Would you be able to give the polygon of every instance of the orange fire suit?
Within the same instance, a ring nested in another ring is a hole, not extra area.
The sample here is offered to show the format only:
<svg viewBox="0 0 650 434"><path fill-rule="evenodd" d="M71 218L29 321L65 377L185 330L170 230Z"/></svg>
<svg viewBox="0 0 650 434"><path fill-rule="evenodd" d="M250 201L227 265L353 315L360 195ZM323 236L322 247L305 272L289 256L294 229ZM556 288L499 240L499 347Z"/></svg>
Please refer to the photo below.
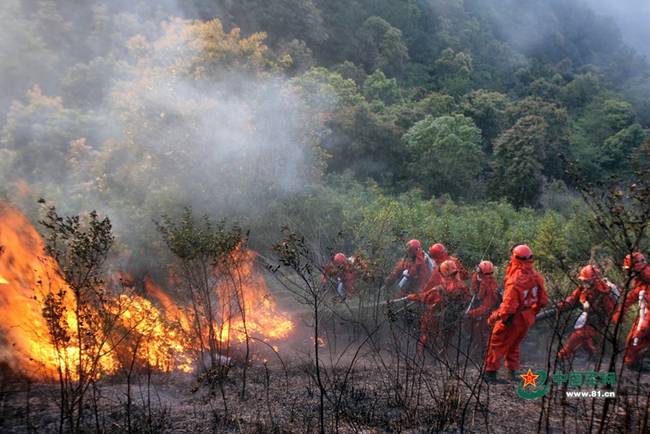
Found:
<svg viewBox="0 0 650 434"><path fill-rule="evenodd" d="M356 293L356 288L357 276L353 264L348 260L342 265L338 265L333 262L331 262L324 267L322 279L322 284L325 285L329 283L333 284L338 295L343 298Z"/></svg>
<svg viewBox="0 0 650 434"><path fill-rule="evenodd" d="M612 319L613 322L617 322L620 315L624 313L635 303L639 303L639 312L635 321L627 336L624 363L626 366L630 366L641 360L643 356L650 346L650 266L646 265L639 273L633 282L633 289L628 294L625 301L620 307Z"/></svg>
<svg viewBox="0 0 650 434"><path fill-rule="evenodd" d="M404 285L400 288L402 293L405 295L422 291L430 276L431 272L425 258L424 251L419 251L413 258L407 257L397 262L392 271L386 279L386 284L390 286L399 282L404 282ZM405 270L407 273L405 276Z"/></svg>
<svg viewBox="0 0 650 434"><path fill-rule="evenodd" d="M565 310L577 307L582 307L583 312L576 322L574 329L558 354L558 358L565 360L572 359L578 350L583 348L591 355L595 355L597 350L596 342L600 340L616 306L616 301L608 285L601 279L596 279L592 287L578 287L563 301L558 306L558 310Z"/></svg>
<svg viewBox="0 0 650 434"><path fill-rule="evenodd" d="M458 269L461 280L466 280L468 277L468 273L466 268L462 264L459 259L453 256L446 256L441 260L435 261L435 267L428 280L425 286L425 291L441 285L442 280L442 276L439 270L440 265L446 260L454 261Z"/></svg>
<svg viewBox="0 0 650 434"><path fill-rule="evenodd" d="M454 277L444 278L443 276L440 285L417 294L410 295L409 299L422 302L426 305L426 309L420 320L420 333L419 344L422 349L433 337L442 337L446 343L449 338L458 327L458 320L462 318L462 313L469 303L470 296L466 286L457 273Z"/></svg>
<svg viewBox="0 0 650 434"><path fill-rule="evenodd" d="M468 315L471 319L469 324L472 340L477 348L481 348L481 352L487 343L489 335L489 326L487 320L492 311L497 307L498 299L498 283L493 275L485 275L481 276L478 272L474 272L471 277L472 292L476 295L475 308L469 310Z"/></svg>
<svg viewBox="0 0 650 434"><path fill-rule="evenodd" d="M548 297L543 276L534 269L532 260L525 261L512 257L504 284L504 291L503 300L499 307L489 316L488 323L494 325L489 342L486 360L486 372L497 372L500 366L501 359L505 357L505 367L512 371L520 369L520 346L528 331L535 321L535 317L539 310L548 303Z"/></svg>

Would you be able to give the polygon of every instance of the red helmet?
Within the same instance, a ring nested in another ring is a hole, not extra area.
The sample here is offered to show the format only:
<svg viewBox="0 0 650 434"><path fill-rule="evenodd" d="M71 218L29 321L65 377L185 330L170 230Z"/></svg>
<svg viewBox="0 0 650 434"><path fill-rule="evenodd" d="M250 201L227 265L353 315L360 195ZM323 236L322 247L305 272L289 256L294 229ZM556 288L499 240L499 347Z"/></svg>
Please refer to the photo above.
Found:
<svg viewBox="0 0 650 434"><path fill-rule="evenodd" d="M447 250L443 243L436 243L429 248L428 252L430 257L436 260L443 259L447 254Z"/></svg>
<svg viewBox="0 0 650 434"><path fill-rule="evenodd" d="M344 253L338 252L340 253L336 253L333 258L333 263L340 266L345 264L347 261L347 259Z"/></svg>
<svg viewBox="0 0 650 434"><path fill-rule="evenodd" d="M534 259L533 258L533 253L529 246L525 244L519 244L515 246L514 246L512 250L512 253L515 258L521 260L525 260L525 261Z"/></svg>
<svg viewBox="0 0 650 434"><path fill-rule="evenodd" d="M479 263L478 267L478 271L483 274L492 274L494 271L494 266L492 262L490 261L484 260Z"/></svg>
<svg viewBox="0 0 650 434"><path fill-rule="evenodd" d="M624 263L623 268L627 270L631 268L637 272L641 271L646 265L646 259L644 255L640 252L633 252L632 254L628 254L624 259Z"/></svg>
<svg viewBox="0 0 650 434"><path fill-rule="evenodd" d="M449 277L458 272L458 268L455 261L451 260L445 260L440 266L440 272L443 277Z"/></svg>
<svg viewBox="0 0 650 434"><path fill-rule="evenodd" d="M421 243L420 241L416 239L411 239L413 240L408 241L406 245L406 249L409 254L414 255L418 253L421 249Z"/></svg>
<svg viewBox="0 0 650 434"><path fill-rule="evenodd" d="M597 266L591 265L587 265L581 269L578 278L581 282L590 283L594 281L595 279L600 278L600 271Z"/></svg>

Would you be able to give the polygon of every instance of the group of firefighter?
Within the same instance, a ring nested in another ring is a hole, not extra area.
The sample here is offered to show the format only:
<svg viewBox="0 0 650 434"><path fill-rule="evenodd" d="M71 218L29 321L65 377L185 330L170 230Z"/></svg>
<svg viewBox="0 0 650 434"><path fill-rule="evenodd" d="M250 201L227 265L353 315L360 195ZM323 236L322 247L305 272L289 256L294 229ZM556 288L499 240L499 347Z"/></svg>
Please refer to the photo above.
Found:
<svg viewBox="0 0 650 434"><path fill-rule="evenodd" d="M401 300L423 303L424 307L419 323L420 330L419 347L434 346L443 352L451 343L450 338L461 331L461 324L468 328L474 342L474 348L479 348L480 354L485 350L485 380L490 383L498 383L497 375L502 359L511 379L518 380L520 367L520 347L536 318L579 307L581 312L570 335L558 353L559 361L570 362L581 348L594 358L608 324L617 324L621 318L633 305L638 304L638 315L627 336L623 363L629 368L638 369L642 364L643 355L650 346L650 268L643 253L637 252L625 256L623 268L632 276L631 288L624 300L619 301L620 290L604 276L596 265L586 265L579 271L577 288L554 308L539 313L549 302L543 276L535 269L533 252L527 244L519 244L512 247L510 259L505 271L502 292L494 274L495 270L493 263L487 260L481 261L470 275L459 259L449 254L446 247L440 243L434 244L425 252L420 241L415 239L407 242L404 256L395 266L384 282L387 287L397 286L401 292ZM323 281L333 283L340 300L354 292L359 278L359 267L354 258L337 252L324 270Z"/></svg>

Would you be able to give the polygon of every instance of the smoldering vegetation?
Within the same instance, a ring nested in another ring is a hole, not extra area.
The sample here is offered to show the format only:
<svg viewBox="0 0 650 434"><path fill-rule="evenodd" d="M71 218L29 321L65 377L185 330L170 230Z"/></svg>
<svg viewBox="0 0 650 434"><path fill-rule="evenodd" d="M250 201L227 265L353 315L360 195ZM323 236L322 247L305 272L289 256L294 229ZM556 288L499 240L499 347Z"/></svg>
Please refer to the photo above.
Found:
<svg viewBox="0 0 650 434"><path fill-rule="evenodd" d="M560 385L539 401L527 402L517 396L517 384L489 386L483 382L484 350L460 318L437 331L428 347L418 349L420 306L389 304L399 291L383 282L409 238L444 243L470 267L491 258L501 278L513 243L529 242L556 304L575 286L576 271L587 262L596 264L627 293L633 281L621 268L622 257L634 250L647 251L650 68L628 44L636 26L619 29L603 3L590 10L583 3L456 0L111 1L5 0L0 8L0 313L0 429L21 432L519 432L525 419L530 432L644 432L648 425L648 376L624 369L621 362L631 315L604 331L596 358L561 366L555 356L571 330L575 314L560 315L534 329L526 341L524 362L551 374L591 369L618 374L617 399L569 401ZM323 274L333 252L353 253L367 265L357 292L341 303Z"/></svg>

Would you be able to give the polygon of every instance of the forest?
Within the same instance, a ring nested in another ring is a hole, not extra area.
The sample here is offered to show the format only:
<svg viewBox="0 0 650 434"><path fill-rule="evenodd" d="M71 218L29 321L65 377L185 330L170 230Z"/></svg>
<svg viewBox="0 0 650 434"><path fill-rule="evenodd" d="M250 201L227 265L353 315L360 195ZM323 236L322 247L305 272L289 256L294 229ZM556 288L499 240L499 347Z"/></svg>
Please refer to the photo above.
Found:
<svg viewBox="0 0 650 434"><path fill-rule="evenodd" d="M470 432L648 432L650 428L650 360L631 370L625 363L628 330L641 329L645 308L638 291L643 278L623 258L650 253L650 62L622 36L630 31L596 8L597 1L529 0L3 0L0 11L0 432L147 432L343 433ZM551 392L535 400L522 399L516 383L485 384L487 339L481 346L463 317L422 346L420 333L427 306L405 296L388 278L409 240L420 240L424 251L441 242L472 274L482 260L492 261L497 282L505 279L513 245L531 246L536 269L545 277L550 315L532 326L522 345L523 370L542 372ZM572 332L578 312L561 311L586 265L592 265L617 286L619 311L600 331L598 352L565 364L557 355ZM554 375L589 371L615 374L612 399L570 399ZM341 298L328 278L337 251L356 264L357 287ZM625 315L628 296L639 304Z"/></svg>

